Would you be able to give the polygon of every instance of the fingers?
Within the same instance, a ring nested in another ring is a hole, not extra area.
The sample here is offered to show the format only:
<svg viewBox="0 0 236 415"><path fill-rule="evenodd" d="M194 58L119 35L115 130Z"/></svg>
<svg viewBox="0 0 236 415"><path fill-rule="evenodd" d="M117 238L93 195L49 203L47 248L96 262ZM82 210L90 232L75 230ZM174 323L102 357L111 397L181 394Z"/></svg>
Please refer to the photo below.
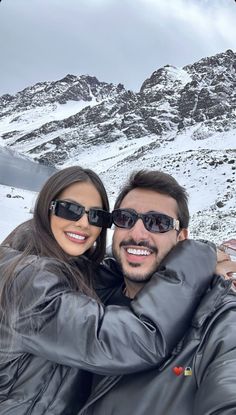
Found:
<svg viewBox="0 0 236 415"><path fill-rule="evenodd" d="M234 276L233 274L236 273L236 261L228 260L224 260L222 261L217 263L216 270L216 274L223 275L226 279L230 278L234 277Z"/></svg>
<svg viewBox="0 0 236 415"><path fill-rule="evenodd" d="M216 247L219 249L236 258L236 237L235 239L231 239L227 241L222 242L220 246Z"/></svg>
<svg viewBox="0 0 236 415"><path fill-rule="evenodd" d="M222 250L218 248L217 249L217 263L219 263L223 261L230 260L230 255L225 252Z"/></svg>

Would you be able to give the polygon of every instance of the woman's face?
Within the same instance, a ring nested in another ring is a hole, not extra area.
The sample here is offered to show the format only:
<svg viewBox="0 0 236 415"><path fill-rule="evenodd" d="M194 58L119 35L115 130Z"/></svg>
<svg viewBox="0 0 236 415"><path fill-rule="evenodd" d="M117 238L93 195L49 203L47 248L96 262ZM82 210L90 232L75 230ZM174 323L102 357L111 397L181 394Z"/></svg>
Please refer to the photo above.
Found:
<svg viewBox="0 0 236 415"><path fill-rule="evenodd" d="M89 224L86 212L79 220L73 221L61 218L53 214L51 215L50 222L52 232L57 242L63 250L63 251L72 256L79 256L85 253L89 249L91 248L98 237L102 229L93 225ZM88 182L79 182L72 184L64 190L58 195L57 200L61 200L78 203L83 206L84 206L86 211L93 207L102 208L102 201L99 193L93 184Z"/></svg>

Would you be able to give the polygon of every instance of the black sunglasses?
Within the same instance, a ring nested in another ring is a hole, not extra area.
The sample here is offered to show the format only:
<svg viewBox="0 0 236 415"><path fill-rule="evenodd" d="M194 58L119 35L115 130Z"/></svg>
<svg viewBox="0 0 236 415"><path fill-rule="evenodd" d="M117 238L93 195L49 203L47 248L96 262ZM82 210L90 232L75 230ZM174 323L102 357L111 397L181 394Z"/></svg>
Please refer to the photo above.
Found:
<svg viewBox="0 0 236 415"><path fill-rule="evenodd" d="M92 208L87 211L86 212L85 207L77 203L66 201L60 200L56 200L51 202L49 209L53 212L52 213L61 218L66 219L72 221L77 221L82 218L85 213L88 215L88 221L91 225L99 227L107 228L111 228L111 216L110 212L97 208Z"/></svg>
<svg viewBox="0 0 236 415"><path fill-rule="evenodd" d="M118 227L123 228L130 229L134 226L138 219L142 220L145 227L148 231L155 233L164 233L169 231L173 229L179 231L180 227L179 220L173 218L161 213L153 211L148 212L143 214L139 213L132 209L115 209L112 213L112 220L114 224Z"/></svg>

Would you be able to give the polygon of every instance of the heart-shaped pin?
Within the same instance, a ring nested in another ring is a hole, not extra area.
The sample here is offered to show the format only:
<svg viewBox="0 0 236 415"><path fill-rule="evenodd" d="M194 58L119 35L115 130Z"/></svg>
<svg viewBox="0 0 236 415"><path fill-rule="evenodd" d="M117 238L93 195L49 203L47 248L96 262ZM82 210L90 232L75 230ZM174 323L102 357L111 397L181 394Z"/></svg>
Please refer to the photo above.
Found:
<svg viewBox="0 0 236 415"><path fill-rule="evenodd" d="M175 366L177 367L172 368L173 371L176 376L177 376L181 375L184 371L184 368L183 367L179 367Z"/></svg>

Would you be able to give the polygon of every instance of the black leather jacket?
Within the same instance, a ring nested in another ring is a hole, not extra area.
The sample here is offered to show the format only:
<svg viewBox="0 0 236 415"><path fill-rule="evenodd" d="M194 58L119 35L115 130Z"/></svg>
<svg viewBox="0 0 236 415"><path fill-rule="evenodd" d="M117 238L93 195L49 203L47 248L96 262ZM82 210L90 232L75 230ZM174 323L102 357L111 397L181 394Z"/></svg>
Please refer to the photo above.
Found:
<svg viewBox="0 0 236 415"><path fill-rule="evenodd" d="M24 266L18 267L17 273L8 291L14 305L14 295L21 293L21 301L8 309L7 316L3 317L1 311L0 342L0 415L77 414L89 393L91 380L89 372L111 375L130 373L159 365L169 356L171 351L183 335L190 321L190 316L208 285L215 267L216 257L214 247L193 241L180 242L163 263L160 271L154 274L150 281L131 304L131 308L114 306L104 307L88 297L71 289L68 279L60 271L53 259L31 256L26 259ZM104 290L104 285L108 287L105 291L109 292L113 286L121 283L120 278L115 276L106 265L100 268L98 291ZM15 259L17 252L9 248L0 248L5 255L0 264L0 276L4 271L5 267Z"/></svg>
<svg viewBox="0 0 236 415"><path fill-rule="evenodd" d="M184 337L163 365L144 372L117 377L105 377L97 383L84 409L78 415L152 415L236 415L236 294L230 291L230 281L226 281L220 276L215 276L212 286L205 295L192 321L191 326Z"/></svg>

